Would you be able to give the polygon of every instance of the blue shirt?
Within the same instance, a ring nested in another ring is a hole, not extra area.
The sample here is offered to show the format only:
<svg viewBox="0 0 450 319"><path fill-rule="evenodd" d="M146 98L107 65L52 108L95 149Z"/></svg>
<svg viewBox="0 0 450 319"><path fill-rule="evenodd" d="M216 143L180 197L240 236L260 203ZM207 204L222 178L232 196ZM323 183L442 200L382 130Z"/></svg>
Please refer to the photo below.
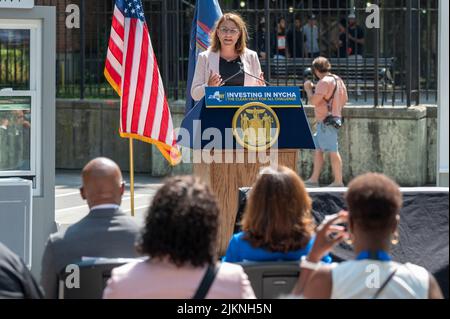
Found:
<svg viewBox="0 0 450 319"><path fill-rule="evenodd" d="M308 23L307 24L303 26L302 31L304 34L306 38L306 46L308 50L308 53L316 53L320 52L319 43L318 38L319 40L319 31L317 26L316 25L312 26Z"/></svg>
<svg viewBox="0 0 450 319"><path fill-rule="evenodd" d="M225 262L240 262L245 260L250 261L283 261L300 260L301 257L308 254L312 247L315 239L315 237L312 238L304 248L298 250L285 253L281 252L272 252L263 248L256 248L251 245L250 242L244 239L245 232L239 232L241 233L234 234L230 242L223 260ZM321 260L326 263L331 263L331 257L328 255Z"/></svg>

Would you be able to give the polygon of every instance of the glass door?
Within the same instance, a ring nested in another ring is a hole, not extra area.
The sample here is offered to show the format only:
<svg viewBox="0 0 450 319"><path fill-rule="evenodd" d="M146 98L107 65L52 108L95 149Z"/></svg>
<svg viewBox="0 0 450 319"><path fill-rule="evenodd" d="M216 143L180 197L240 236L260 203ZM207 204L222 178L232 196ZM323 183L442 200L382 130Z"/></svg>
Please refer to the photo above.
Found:
<svg viewBox="0 0 450 319"><path fill-rule="evenodd" d="M39 181L41 161L40 147L37 147L41 142L41 81L42 77L41 72L41 25L39 20L12 20L0 19L0 177L19 177L32 180L35 194L39 193L40 189Z"/></svg>

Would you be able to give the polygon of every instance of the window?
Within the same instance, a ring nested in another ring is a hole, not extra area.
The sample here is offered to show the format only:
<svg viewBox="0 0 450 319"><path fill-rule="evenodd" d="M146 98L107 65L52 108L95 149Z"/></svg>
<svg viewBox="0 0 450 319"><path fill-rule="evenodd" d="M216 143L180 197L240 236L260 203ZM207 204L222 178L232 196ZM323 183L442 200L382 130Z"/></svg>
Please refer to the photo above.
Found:
<svg viewBox="0 0 450 319"><path fill-rule="evenodd" d="M40 195L40 186L41 158L40 154L41 132L41 73L41 22L37 20L0 20L0 177L18 177L33 180L34 195Z"/></svg>

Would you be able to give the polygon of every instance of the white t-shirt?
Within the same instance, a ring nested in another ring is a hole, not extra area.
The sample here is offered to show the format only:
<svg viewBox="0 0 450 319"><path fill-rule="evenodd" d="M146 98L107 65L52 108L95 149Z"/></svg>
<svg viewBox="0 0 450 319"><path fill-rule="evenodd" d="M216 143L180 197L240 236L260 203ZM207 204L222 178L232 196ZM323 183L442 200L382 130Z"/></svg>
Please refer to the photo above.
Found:
<svg viewBox="0 0 450 319"><path fill-rule="evenodd" d="M332 270L332 288L331 299L371 299L376 293L378 289L395 269L397 270L394 276L388 283L377 299L428 299L429 293L429 274L427 270L422 267L410 263L402 264L391 261L361 260L353 260L337 264Z"/></svg>

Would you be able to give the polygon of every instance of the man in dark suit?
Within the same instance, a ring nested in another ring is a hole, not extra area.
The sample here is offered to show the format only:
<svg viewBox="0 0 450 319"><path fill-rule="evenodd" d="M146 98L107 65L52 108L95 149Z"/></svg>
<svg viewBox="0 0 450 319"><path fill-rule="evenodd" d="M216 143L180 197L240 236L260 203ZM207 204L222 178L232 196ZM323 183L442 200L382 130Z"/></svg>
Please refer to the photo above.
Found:
<svg viewBox="0 0 450 319"><path fill-rule="evenodd" d="M123 258L138 257L133 244L139 231L138 226L132 218L124 214L119 207L125 188L120 169L115 162L106 158L97 158L87 163L82 172L82 185L80 189L81 197L87 201L90 211L88 215L78 222L69 227L65 232L60 232L50 235L44 253L42 263L41 284L44 289L47 298L57 298L58 292L58 276L62 269L69 264L80 262L83 257L92 257Z"/></svg>
<svg viewBox="0 0 450 319"><path fill-rule="evenodd" d="M34 278L22 259L15 254L0 242L0 299L39 299L43 297L43 294L40 287L36 282Z"/></svg>

